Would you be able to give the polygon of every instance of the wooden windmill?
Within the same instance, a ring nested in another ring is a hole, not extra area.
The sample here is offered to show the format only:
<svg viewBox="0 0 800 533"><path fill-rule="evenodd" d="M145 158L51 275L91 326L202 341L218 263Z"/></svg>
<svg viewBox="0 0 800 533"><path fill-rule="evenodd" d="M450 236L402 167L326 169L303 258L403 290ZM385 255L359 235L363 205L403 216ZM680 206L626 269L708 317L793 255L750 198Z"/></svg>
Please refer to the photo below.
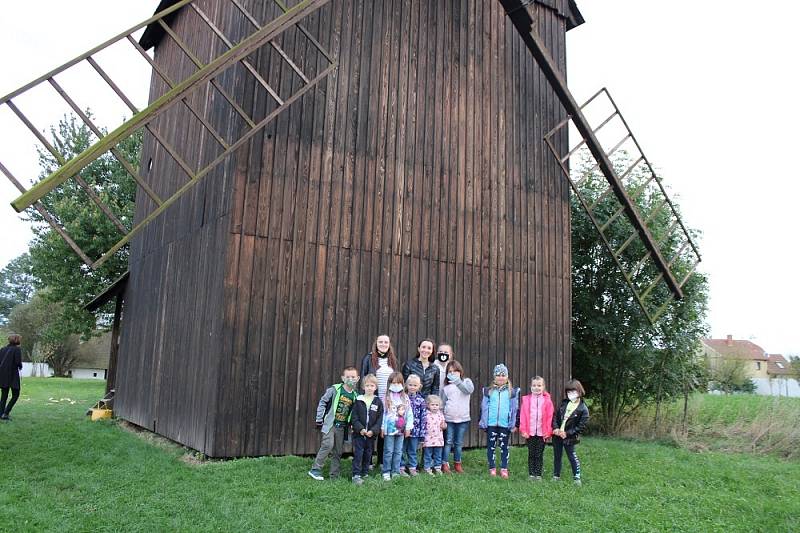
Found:
<svg viewBox="0 0 800 533"><path fill-rule="evenodd" d="M48 149L55 150L13 100L36 86L49 83L97 135L96 143L27 191L6 166L0 169L23 193L13 204L15 210L38 208L89 266L98 266L125 246L131 247L116 378L115 411L121 417L214 457L314 452L318 437L309 429L318 396L344 366L358 361L379 332L389 333L402 360L412 356L418 340L428 336L451 343L476 382L488 381L494 362L505 361L518 381L538 373L555 385L570 377L570 185L580 198L581 186L570 174L566 125L572 120L621 206L616 218L629 219L647 252L642 261L659 269L658 279L680 299L685 259L665 258L600 142L564 83L566 31L583 22L574 1L392 0L306 0L285 4L278 0L163 0L155 16L1 99ZM123 163L138 187L134 225L120 224L120 242L98 257L90 257L37 202L67 180L77 180L86 166L141 130L145 138L140 167ZM86 61L129 107L133 116L114 131L104 135L57 83L59 74ZM153 69L149 105L138 110L93 56L106 47L126 40ZM643 307L653 321L664 306L646 301L653 289L635 285L636 272L623 271ZM601 234L607 221L592 218ZM478 444L476 428L466 443Z"/></svg>

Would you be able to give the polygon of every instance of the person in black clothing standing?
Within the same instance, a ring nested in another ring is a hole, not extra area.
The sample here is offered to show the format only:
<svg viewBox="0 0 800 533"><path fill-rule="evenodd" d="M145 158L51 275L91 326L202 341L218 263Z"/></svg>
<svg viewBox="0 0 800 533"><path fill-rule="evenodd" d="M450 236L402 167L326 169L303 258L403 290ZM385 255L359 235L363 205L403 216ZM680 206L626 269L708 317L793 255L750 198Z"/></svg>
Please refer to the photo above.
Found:
<svg viewBox="0 0 800 533"><path fill-rule="evenodd" d="M575 485L581 485L581 465L575 450L575 446L580 440L580 435L586 428L589 418L589 411L583 400L585 393L584 389L580 381L574 379L567 382L565 389L566 397L554 414L552 421L552 439L554 454L554 469L553 480L559 480L562 466L562 454L565 450L572 469Z"/></svg>
<svg viewBox="0 0 800 533"><path fill-rule="evenodd" d="M418 356L414 359L409 360L403 365L402 372L404 379L407 380L409 375L414 374L418 375L422 382L422 387L419 392L424 398L431 394L438 395L440 387L440 375L439 366L432 363L431 358L434 348L435 343L432 339L426 338L421 341L418 345Z"/></svg>
<svg viewBox="0 0 800 533"><path fill-rule="evenodd" d="M0 419L5 420L11 420L9 415L20 394L20 379L19 372L22 368L22 361L20 345L21 341L21 335L13 334L8 337L8 345L0 350L0 390L2 395L0 398ZM11 400L7 404L9 389L11 390Z"/></svg>

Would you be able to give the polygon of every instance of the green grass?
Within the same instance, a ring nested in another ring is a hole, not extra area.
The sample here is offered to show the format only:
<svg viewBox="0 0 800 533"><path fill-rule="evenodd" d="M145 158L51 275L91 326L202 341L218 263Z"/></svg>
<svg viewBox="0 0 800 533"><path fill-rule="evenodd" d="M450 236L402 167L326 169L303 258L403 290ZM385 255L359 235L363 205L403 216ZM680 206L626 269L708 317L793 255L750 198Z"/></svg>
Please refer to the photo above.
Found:
<svg viewBox="0 0 800 533"><path fill-rule="evenodd" d="M662 406L658 427L653 430L654 410L652 406L641 412L623 430L624 435L639 438L643 436L671 443L693 451L744 452L800 460L800 398L773 397L748 394L736 395L720 395L696 394L690 398L687 415L686 432L682 432L683 414L683 400Z"/></svg>
<svg viewBox="0 0 800 533"><path fill-rule="evenodd" d="M0 425L0 531L207 531L364 529L489 530L672 531L789 531L796 529L800 508L800 463L750 454L696 453L664 445L588 437L577 447L584 468L585 486L578 488L567 482L527 482L525 448L512 450L510 481L488 478L483 450L468 451L465 461L466 476L406 479L388 483L371 478L362 488L345 481L315 482L306 475L312 459L296 457L262 458L189 464L183 459L187 451L176 445L157 445L112 421L90 422L83 412L102 394L102 383L50 378L23 380L23 395L12 422ZM545 450L546 474L551 473L552 451Z"/></svg>

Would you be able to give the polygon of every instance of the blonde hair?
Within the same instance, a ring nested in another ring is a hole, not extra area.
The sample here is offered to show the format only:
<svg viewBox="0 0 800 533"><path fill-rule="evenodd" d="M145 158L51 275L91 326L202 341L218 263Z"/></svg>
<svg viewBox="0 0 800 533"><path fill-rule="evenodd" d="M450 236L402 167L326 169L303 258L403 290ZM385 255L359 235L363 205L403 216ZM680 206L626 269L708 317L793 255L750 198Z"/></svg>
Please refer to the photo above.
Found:
<svg viewBox="0 0 800 533"><path fill-rule="evenodd" d="M429 407L433 404L437 404L441 409L441 403L442 405L441 399L439 396L431 394L426 399L426 403Z"/></svg>
<svg viewBox="0 0 800 533"><path fill-rule="evenodd" d="M377 377L373 374L368 374L363 378L362 382L362 386L368 383L373 383L377 388L378 382Z"/></svg>
<svg viewBox="0 0 800 533"><path fill-rule="evenodd" d="M489 386L489 388L499 388L499 387L496 382L496 377L498 376L493 376L493 378ZM513 389L512 381L511 381L510 377L506 376L507 378L506 384L505 384L509 389Z"/></svg>
<svg viewBox="0 0 800 533"><path fill-rule="evenodd" d="M406 387L406 391L407 390L407 386L413 381L417 382L421 387L422 383L422 382L420 378L417 374L410 374L405 383Z"/></svg>
<svg viewBox="0 0 800 533"><path fill-rule="evenodd" d="M537 375L532 378L531 379L531 384L535 381L541 381L542 383L543 390L547 391L546 386L546 382L543 377Z"/></svg>

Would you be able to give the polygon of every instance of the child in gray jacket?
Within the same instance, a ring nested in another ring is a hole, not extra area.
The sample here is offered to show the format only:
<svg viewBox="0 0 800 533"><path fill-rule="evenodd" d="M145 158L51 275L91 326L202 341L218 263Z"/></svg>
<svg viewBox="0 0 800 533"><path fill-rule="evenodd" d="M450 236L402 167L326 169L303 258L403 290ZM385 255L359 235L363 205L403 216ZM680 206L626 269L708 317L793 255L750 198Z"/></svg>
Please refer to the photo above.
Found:
<svg viewBox="0 0 800 533"><path fill-rule="evenodd" d="M343 443L348 435L352 409L357 397L356 386L359 379L358 372L355 367L349 366L344 369L341 377L343 382L335 384L328 388L319 401L316 416L316 424L322 434L322 440L320 448L308 475L317 480L323 480L322 470L327 457L331 455L330 479L338 478L340 471L340 463Z"/></svg>

